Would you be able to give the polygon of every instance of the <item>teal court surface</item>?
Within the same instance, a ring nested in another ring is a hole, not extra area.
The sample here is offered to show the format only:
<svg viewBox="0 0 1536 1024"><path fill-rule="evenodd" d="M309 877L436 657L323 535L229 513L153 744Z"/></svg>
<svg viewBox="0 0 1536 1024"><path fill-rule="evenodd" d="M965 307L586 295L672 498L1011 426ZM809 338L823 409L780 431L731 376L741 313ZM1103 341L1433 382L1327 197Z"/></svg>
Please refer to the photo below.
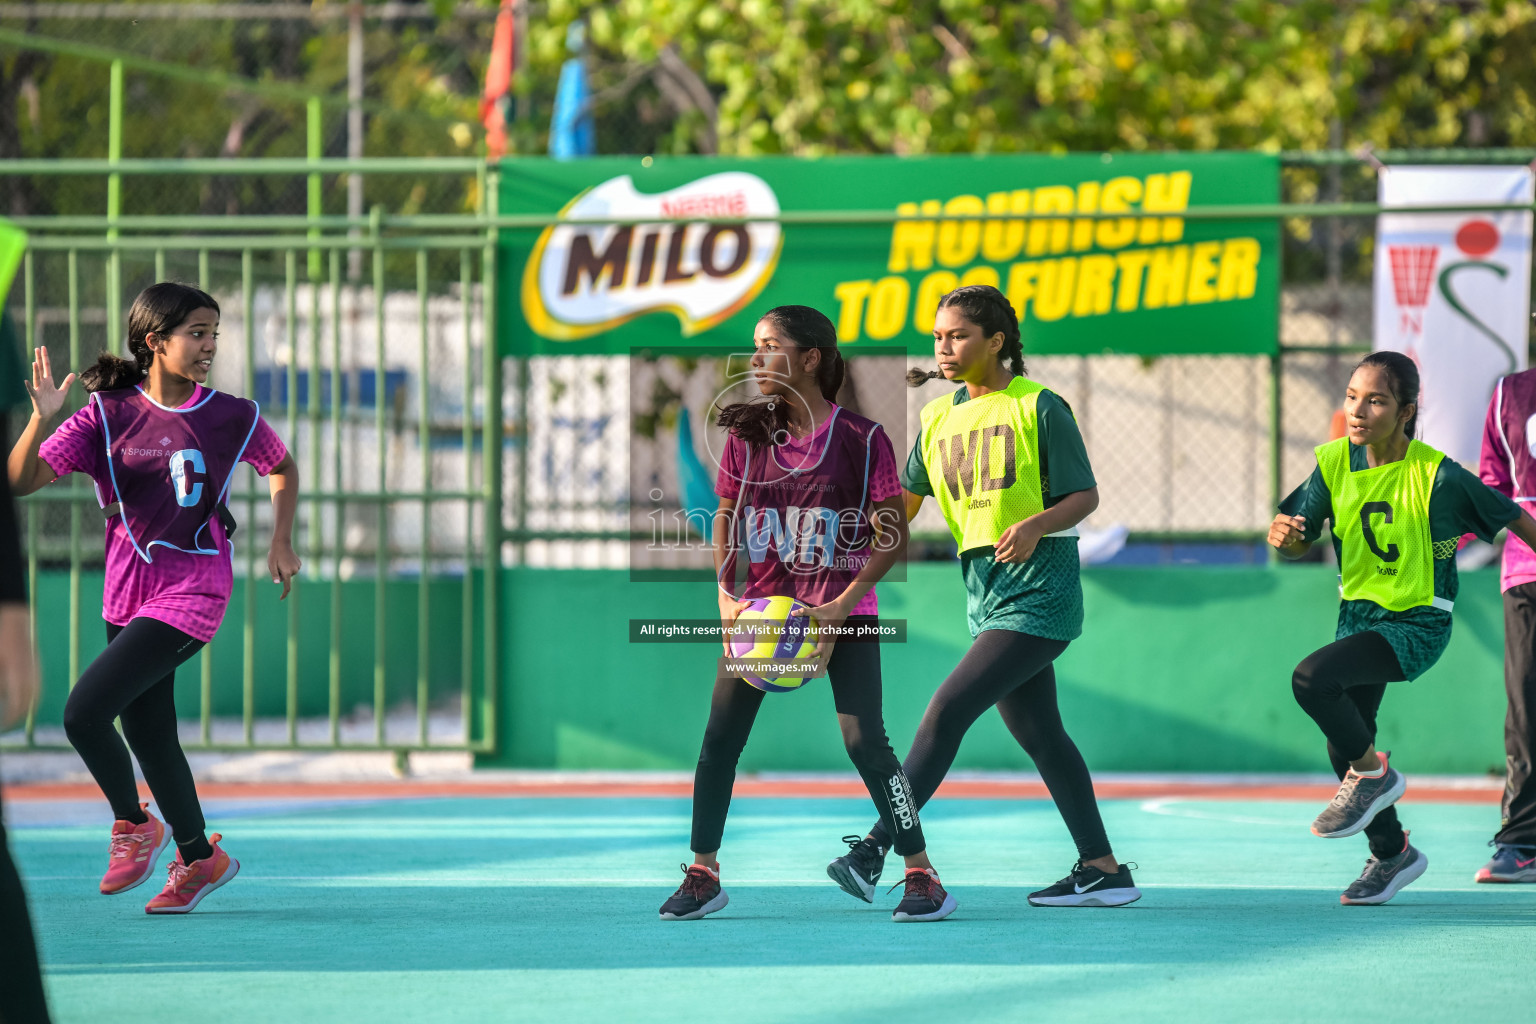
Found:
<svg viewBox="0 0 1536 1024"><path fill-rule="evenodd" d="M938 797L922 813L932 855L960 909L942 924L894 925L888 918L899 891L866 905L842 893L823 874L843 836L871 823L870 803L844 784L836 796L738 795L721 859L730 906L702 923L662 923L657 908L680 880L691 812L685 786L549 789L526 795L327 789L208 795L208 821L243 865L239 877L186 917L149 917L141 911L164 877L115 898L95 892L106 854L105 805L79 794L7 792L13 847L28 884L57 1021L112 1021L142 1016L221 1023L286 1021L768 1022L947 1021L1519 1021L1536 1013L1536 886L1474 885L1497 814L1497 791L1414 798L1413 778L1402 818L1431 860L1427 873L1385 907L1341 907L1337 897L1366 859L1365 839L1317 840L1307 826L1331 792L1324 786L1134 795L1101 785L1105 818L1119 857L1137 863L1142 901L1122 910L1030 908L1026 893L1065 875L1075 857L1064 827L1047 799ZM885 882L900 879L900 860L890 859Z"/></svg>

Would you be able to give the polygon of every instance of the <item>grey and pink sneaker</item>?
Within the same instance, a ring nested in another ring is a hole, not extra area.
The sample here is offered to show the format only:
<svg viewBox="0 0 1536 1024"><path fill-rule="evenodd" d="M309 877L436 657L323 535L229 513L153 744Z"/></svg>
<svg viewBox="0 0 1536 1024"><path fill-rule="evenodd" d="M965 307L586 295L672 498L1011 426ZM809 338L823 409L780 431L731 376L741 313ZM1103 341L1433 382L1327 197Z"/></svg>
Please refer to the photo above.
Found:
<svg viewBox="0 0 1536 1024"><path fill-rule="evenodd" d="M165 889L145 906L145 912L151 914L176 914L187 913L194 909L206 895L228 882L239 872L239 862L229 856L219 845L222 835L215 833L208 837L213 851L210 856L188 864L182 863L180 851L170 865Z"/></svg>
<svg viewBox="0 0 1536 1024"><path fill-rule="evenodd" d="M1536 883L1536 848L1491 842L1497 848L1493 858L1476 873L1475 881L1479 883Z"/></svg>
<svg viewBox="0 0 1536 1024"><path fill-rule="evenodd" d="M142 824L135 824L126 820L118 820L114 823L109 850L109 866L100 883L100 893L108 895L120 893L135 888L149 878L155 869L158 857L170 843L172 837L163 822L147 811L147 804L141 804L148 819Z"/></svg>

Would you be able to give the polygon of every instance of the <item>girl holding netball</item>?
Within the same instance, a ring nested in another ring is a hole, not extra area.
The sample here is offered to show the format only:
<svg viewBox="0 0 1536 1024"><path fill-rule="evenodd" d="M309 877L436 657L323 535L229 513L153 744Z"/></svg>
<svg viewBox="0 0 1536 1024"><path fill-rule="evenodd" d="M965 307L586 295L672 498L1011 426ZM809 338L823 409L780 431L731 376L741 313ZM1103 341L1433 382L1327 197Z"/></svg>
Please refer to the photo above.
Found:
<svg viewBox="0 0 1536 1024"><path fill-rule="evenodd" d="M173 698L175 669L211 640L222 621L232 589L231 524L224 502L236 467L242 460L269 477L275 520L267 567L285 598L300 565L290 541L299 488L294 460L252 403L205 387L216 351L220 307L210 295L190 286L160 282L138 295L128 316L130 361L106 354L79 376L90 401L47 437L76 375L54 386L47 349L36 349L31 390L34 413L9 457L9 479L17 494L28 494L73 471L91 476L106 516L104 608L108 646L79 678L64 708L65 732L110 803L115 818L102 894L117 894L141 885L154 872L158 856L174 837L177 847L166 886L144 908L151 914L187 913L238 872L239 864L220 847L220 834L208 835L187 758L180 747ZM137 759L164 823L139 802L129 750ZM121 717L122 737L112 725Z"/></svg>
<svg viewBox="0 0 1536 1024"><path fill-rule="evenodd" d="M1366 833L1371 854L1361 875L1341 895L1343 905L1382 904L1424 872L1428 858L1411 844L1392 806L1406 790L1404 777L1375 746L1377 712L1388 682L1416 679L1437 661L1449 643L1458 580L1454 556L1460 538L1470 532L1489 542L1505 526L1527 544L1536 543L1536 520L1439 451L1414 438L1420 383L1416 366L1406 355L1385 351L1369 355L1354 369L1345 394L1346 436L1316 448L1317 466L1307 481L1285 499L1271 526L1268 540L1285 558L1300 558L1320 535L1322 521L1329 518L1340 571L1341 602L1335 641L1304 658L1293 674L1293 695L1326 736L1329 758L1341 783L1333 800L1313 822L1312 833L1328 839Z"/></svg>
<svg viewBox="0 0 1536 1024"><path fill-rule="evenodd" d="M769 310L756 325L751 370L758 397L720 409L718 423L730 431L715 488L720 500L713 527L721 622L733 623L752 598L787 595L804 602L822 632L816 653L823 656L846 748L878 809L887 843L906 859L905 895L893 916L896 921L933 921L951 914L956 904L929 863L912 792L887 738L883 721L879 645L872 636L854 640L846 631L878 622L874 586L904 552L908 536L893 448L882 427L833 403L846 373L833 324L820 312L806 306L782 306ZM694 920L722 909L729 900L721 885L718 855L739 757L766 694L741 678L717 678L695 778L691 847L695 856L682 884L660 909L663 920ZM869 902L879 873L864 878L856 895Z"/></svg>
<svg viewBox="0 0 1536 1024"><path fill-rule="evenodd" d="M922 411L922 430L903 471L907 515L916 516L924 496L934 496L959 546L973 645L931 699L904 765L920 808L933 795L953 762L966 731L987 709L996 705L1007 727L1037 766L1077 846L1079 859L1066 878L1029 896L1031 904L1049 906L1121 906L1140 898L1129 867L1116 861L1103 826L1086 763L1061 723L1052 663L1081 632L1083 614L1075 527L1098 506L1096 483L1070 408L1060 397L1026 377L1016 313L1002 293L990 286L965 286L941 298L933 332L938 370L909 372L911 387L935 377L965 385L928 403ZM883 821L828 870L862 880L878 875L890 838Z"/></svg>

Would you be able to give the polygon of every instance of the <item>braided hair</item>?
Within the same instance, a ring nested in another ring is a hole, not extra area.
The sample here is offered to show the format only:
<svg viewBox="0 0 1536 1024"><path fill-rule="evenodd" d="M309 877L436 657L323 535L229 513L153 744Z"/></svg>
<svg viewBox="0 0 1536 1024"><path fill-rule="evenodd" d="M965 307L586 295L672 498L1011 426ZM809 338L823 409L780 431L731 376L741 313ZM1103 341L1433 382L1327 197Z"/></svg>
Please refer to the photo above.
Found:
<svg viewBox="0 0 1536 1024"><path fill-rule="evenodd" d="M137 296L129 312L127 346L133 358L129 360L110 353L102 353L94 364L82 371L79 378L84 391L91 392L132 387L146 381L154 354L147 341L148 334L168 334L186 322L196 310L206 308L219 312L218 302L200 288L173 282L161 282L148 287Z"/></svg>
<svg viewBox="0 0 1536 1024"><path fill-rule="evenodd" d="M989 285L971 285L957 288L941 297L937 309L953 307L967 320L979 327L989 339L1000 332L1005 340L998 354L1000 363L1007 366L1014 375L1021 376L1026 372L1017 317L1011 302L996 288ZM919 387L930 379L943 377L941 370L925 371L912 367L905 376L909 387Z"/></svg>
<svg viewBox="0 0 1536 1024"><path fill-rule="evenodd" d="M769 309L760 319L769 323L801 349L819 349L822 355L816 371L816 383L823 397L830 402L834 400L846 377L846 364L837 346L836 328L826 316L816 309L801 305L786 305ZM765 446L789 426L789 402L760 396L750 401L737 403L718 409L717 424L749 444Z"/></svg>

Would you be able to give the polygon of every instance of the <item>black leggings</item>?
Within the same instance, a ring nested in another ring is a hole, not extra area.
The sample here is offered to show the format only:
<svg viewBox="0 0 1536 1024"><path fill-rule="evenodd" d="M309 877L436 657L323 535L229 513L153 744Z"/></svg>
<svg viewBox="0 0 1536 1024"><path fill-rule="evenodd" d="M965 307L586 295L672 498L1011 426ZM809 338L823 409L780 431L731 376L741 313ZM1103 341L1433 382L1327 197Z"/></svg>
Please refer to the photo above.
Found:
<svg viewBox="0 0 1536 1024"><path fill-rule="evenodd" d="M204 643L159 620L144 617L132 619L126 627L107 624L108 646L80 676L66 703L63 720L67 736L107 798L117 820L137 819L139 798L129 754L130 747L159 808L178 843L192 843L204 834L205 823L189 765L179 742L174 701L174 670L204 647ZM112 724L120 715L123 731L121 738Z"/></svg>
<svg viewBox="0 0 1536 1024"><path fill-rule="evenodd" d="M1068 828L1082 860L1094 860L1112 853L1096 802L1091 777L1078 748L1065 731L1059 711L1052 663L1069 644L1011 630L984 630L931 699L904 765L920 807L927 803L951 767L966 731L989 707L996 706L1007 728L1034 762ZM871 831L878 841L885 842L883 823Z"/></svg>
<svg viewBox="0 0 1536 1024"><path fill-rule="evenodd" d="M899 762L886 735L883 721L879 642L872 640L836 644L827 671L845 746L877 808L887 836L895 835L894 848L898 854L915 854L925 849L917 807ZM766 693L737 678L716 679L710 713L695 774L691 849L697 853L713 853L720 848L739 758ZM848 626L878 622L873 616L849 617Z"/></svg>
<svg viewBox="0 0 1536 1024"><path fill-rule="evenodd" d="M1306 657L1293 673L1293 692L1298 703L1317 724L1327 738L1328 756L1336 774L1342 781L1351 762L1365 753L1375 741L1377 713L1388 683L1406 679L1391 645L1378 633L1368 630L1329 644ZM1365 830L1372 854L1380 859L1402 852L1406 840L1395 807L1389 807L1377 815Z"/></svg>

